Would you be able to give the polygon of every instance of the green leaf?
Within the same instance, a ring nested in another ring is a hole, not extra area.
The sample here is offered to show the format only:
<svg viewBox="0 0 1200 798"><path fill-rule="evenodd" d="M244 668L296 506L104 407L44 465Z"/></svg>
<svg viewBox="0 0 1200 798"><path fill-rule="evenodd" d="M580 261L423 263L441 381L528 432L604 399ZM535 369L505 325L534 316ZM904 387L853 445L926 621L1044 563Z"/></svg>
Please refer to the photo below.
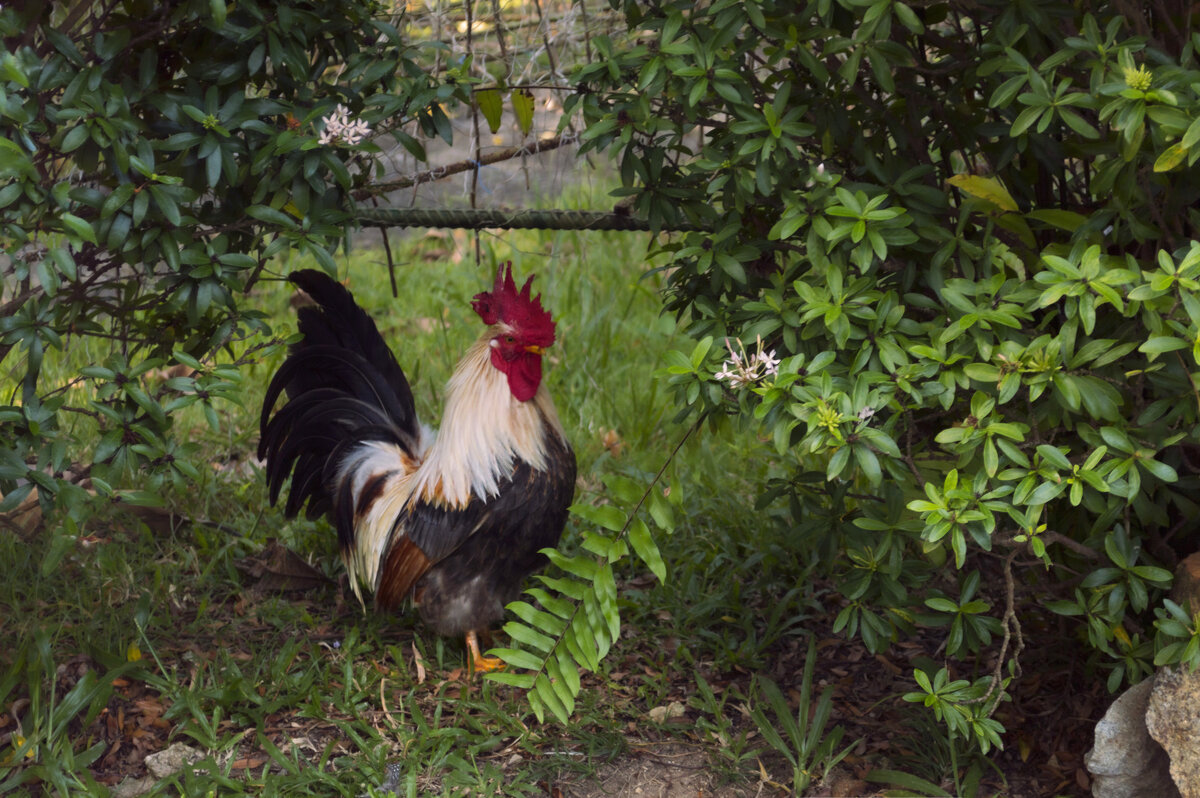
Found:
<svg viewBox="0 0 1200 798"><path fill-rule="evenodd" d="M1036 506L1043 505L1060 495L1067 486L1066 481L1057 483L1049 482L1044 482L1038 485L1031 494L1025 504L1032 506Z"/></svg>
<svg viewBox="0 0 1200 798"><path fill-rule="evenodd" d="M826 470L826 477L829 481L835 479L844 469L849 463L851 452L851 447L846 444L837 448L829 460Z"/></svg>
<svg viewBox="0 0 1200 798"><path fill-rule="evenodd" d="M667 372L674 374L687 374L691 373L695 370L688 358L685 354L677 350L667 350L663 356L667 364Z"/></svg>
<svg viewBox="0 0 1200 798"><path fill-rule="evenodd" d="M503 113L503 98L499 89L489 88L475 92L475 99L488 124L491 133L496 133L501 125Z"/></svg>
<svg viewBox="0 0 1200 798"><path fill-rule="evenodd" d="M1172 572L1165 569L1153 566L1143 565L1135 566L1131 569L1134 574L1140 578L1152 582L1161 583L1164 585L1169 584L1173 578Z"/></svg>
<svg viewBox="0 0 1200 798"><path fill-rule="evenodd" d="M97 239L94 230L90 224L81 218L71 213L63 212L59 218L68 231L90 243L97 244Z"/></svg>
<svg viewBox="0 0 1200 798"><path fill-rule="evenodd" d="M1157 173L1170 171L1180 165L1186 157L1188 153L1188 149L1180 143L1176 143L1160 154L1153 164L1153 171Z"/></svg>
<svg viewBox="0 0 1200 798"><path fill-rule="evenodd" d="M539 610L526 602L520 601L515 601L507 604L507 609L515 614L533 628L542 633L556 637L562 634L566 627L565 620L555 615Z"/></svg>
<svg viewBox="0 0 1200 798"><path fill-rule="evenodd" d="M1062 600L1055 601L1049 601L1045 602L1045 606L1053 612L1060 615L1069 616L1080 616L1086 613L1079 605L1074 602Z"/></svg>
<svg viewBox="0 0 1200 798"><path fill-rule="evenodd" d="M523 135L528 135L533 128L534 99L532 93L526 89L517 89L512 92L511 97L514 111L519 127Z"/></svg>
<svg viewBox="0 0 1200 798"><path fill-rule="evenodd" d="M635 505L644 493L644 486L638 482L621 474L606 474L601 477L606 487L617 502L627 505Z"/></svg>
<svg viewBox="0 0 1200 798"><path fill-rule="evenodd" d="M1056 447L1045 444L1037 446L1036 451L1044 460L1060 470L1069 471L1072 469L1072 465L1065 455Z"/></svg>
<svg viewBox="0 0 1200 798"><path fill-rule="evenodd" d="M1101 436L1107 445L1122 452L1131 453L1137 448L1128 436L1125 431L1119 428L1110 426L1105 426L1100 429Z"/></svg>
<svg viewBox="0 0 1200 798"><path fill-rule="evenodd" d="M577 504L570 508L571 513L590 523L618 533L624 529L628 517L626 513L614 505L607 505L597 506L593 505Z"/></svg>
<svg viewBox="0 0 1200 798"><path fill-rule="evenodd" d="M557 696L563 705L568 715L574 712L575 704L575 698L578 692L571 689L572 684L564 675L558 657L551 657L547 659L545 673Z"/></svg>
<svg viewBox="0 0 1200 798"><path fill-rule="evenodd" d="M10 52L6 52L0 60L0 75L6 80L12 81L17 83L24 88L28 89L30 85L28 77L25 73L15 55Z"/></svg>
<svg viewBox="0 0 1200 798"><path fill-rule="evenodd" d="M942 612L951 613L957 613L959 608L954 602L944 598L936 597L925 599L925 604L932 609Z"/></svg>
<svg viewBox="0 0 1200 798"><path fill-rule="evenodd" d="M177 226L182 225L182 217L174 198L172 194L161 186L156 184L150 184L148 189L150 194L154 200L160 211L170 224Z"/></svg>
<svg viewBox="0 0 1200 798"><path fill-rule="evenodd" d="M543 659L529 652L520 649L498 648L489 652L499 658L512 667L521 668L528 670L539 671L542 667Z"/></svg>
<svg viewBox="0 0 1200 798"><path fill-rule="evenodd" d="M855 443L852 447L855 460L870 485L878 485L882 480L882 471L877 455L867 446Z"/></svg>
<svg viewBox="0 0 1200 798"><path fill-rule="evenodd" d="M1187 341L1171 336L1155 336L1150 338L1137 349L1144 354L1155 355L1166 352L1189 348L1192 345Z"/></svg>
<svg viewBox="0 0 1200 798"><path fill-rule="evenodd" d="M1157 478L1165 482L1176 482L1178 479L1178 475L1175 469L1167 464L1150 458L1142 457L1138 461L1143 468Z"/></svg>
<svg viewBox="0 0 1200 798"><path fill-rule="evenodd" d="M10 205L24 194L25 186L19 182L12 182L0 189L0 208L4 208Z"/></svg>
<svg viewBox="0 0 1200 798"><path fill-rule="evenodd" d="M892 9L900 21L909 31L915 35L919 35L925 32L925 27L916 13L907 5L901 2L893 2Z"/></svg>
<svg viewBox="0 0 1200 798"><path fill-rule="evenodd" d="M0 137L0 177L7 178L33 172L32 163L24 150L15 143L6 138Z"/></svg>
<svg viewBox="0 0 1200 798"><path fill-rule="evenodd" d="M601 655L599 646L584 614L576 615L576 620L563 637L563 644L573 658L587 669L594 672L598 669Z"/></svg>
<svg viewBox="0 0 1200 798"><path fill-rule="evenodd" d="M618 640L620 635L620 616L616 600L617 592L613 571L611 565L601 565L597 570L596 577L593 581L602 616L607 625L611 640Z"/></svg>
<svg viewBox="0 0 1200 798"><path fill-rule="evenodd" d="M1016 202L999 181L993 178L975 175L960 174L950 177L947 182L968 194L983 200L989 203L999 210L1015 212L1019 210Z"/></svg>
<svg viewBox="0 0 1200 798"><path fill-rule="evenodd" d="M648 494L647 503L650 515L656 525L666 533L671 534L675 528L674 512L669 502L657 491L653 490Z"/></svg>
<svg viewBox="0 0 1200 798"><path fill-rule="evenodd" d="M1189 150L1198 142L1200 142L1200 117L1196 117L1189 125L1180 142L1182 147Z"/></svg>
<svg viewBox="0 0 1200 798"><path fill-rule="evenodd" d="M990 477L994 478L999 468L999 454L995 442L990 436L985 442L983 453L983 461L985 473Z"/></svg>
<svg viewBox="0 0 1200 798"><path fill-rule="evenodd" d="M571 713L564 704L560 697L551 684L549 678L544 674L540 674L535 681L534 690L545 707L549 709L559 722L567 724Z"/></svg>
<svg viewBox="0 0 1200 798"><path fill-rule="evenodd" d="M504 625L503 629L512 639L526 646L547 653L553 649L555 640L547 635L538 632L523 624L511 621Z"/></svg>
<svg viewBox="0 0 1200 798"><path fill-rule="evenodd" d="M1079 411L1081 404L1081 395L1078 381L1074 376L1057 372L1053 374L1052 381L1055 387L1060 394L1066 406L1073 411Z"/></svg>
<svg viewBox="0 0 1200 798"><path fill-rule="evenodd" d="M1100 137L1100 132L1089 122L1077 113L1069 109L1060 106L1058 109L1058 114L1063 121L1074 131L1084 137L1090 139L1096 139Z"/></svg>
<svg viewBox="0 0 1200 798"><path fill-rule="evenodd" d="M580 693L582 686L580 675L577 665L563 648L559 647L555 655L558 668L558 677L562 679L569 689L572 695L576 696Z"/></svg>
<svg viewBox="0 0 1200 798"><path fill-rule="evenodd" d="M971 363L963 366L963 373L971 379L983 382L995 384L999 381L1001 374L1000 369L993 365L986 363Z"/></svg>
<svg viewBox="0 0 1200 798"><path fill-rule="evenodd" d="M63 139L60 150L64 153L70 153L82 146L90 137L90 133L86 125L80 124L70 130Z"/></svg>
<svg viewBox="0 0 1200 798"><path fill-rule="evenodd" d="M647 526L640 518L635 518L630 525L628 534L630 543L637 554L662 584L666 582L666 567L659 550L653 539Z"/></svg>
<svg viewBox="0 0 1200 798"><path fill-rule="evenodd" d="M951 794L937 785L918 776L906 772L884 769L876 769L868 772L863 778L867 781L894 786L910 793L937 798L950 798Z"/></svg>
<svg viewBox="0 0 1200 798"><path fill-rule="evenodd" d="M1032 210L1025 214L1026 218L1044 223L1072 233L1080 227L1087 221L1087 216L1071 211L1056 209Z"/></svg>
<svg viewBox="0 0 1200 798"><path fill-rule="evenodd" d="M527 690L532 689L534 682L534 674L530 673L517 673L505 671L492 671L484 674L484 678L488 680L520 689Z"/></svg>
<svg viewBox="0 0 1200 798"><path fill-rule="evenodd" d="M290 229L294 229L296 226L295 222L288 216L282 212L273 208L262 205L252 205L245 210L246 214L263 222Z"/></svg>
<svg viewBox="0 0 1200 798"><path fill-rule="evenodd" d="M546 591L539 588L529 588L524 592L533 598L545 609L559 618L569 620L574 610L575 605L570 600L551 595Z"/></svg>
<svg viewBox="0 0 1200 798"><path fill-rule="evenodd" d="M554 564L564 571L577 577L590 581L594 580L597 571L600 566L592 557L578 556L567 557L552 549L542 549L542 553L546 554Z"/></svg>

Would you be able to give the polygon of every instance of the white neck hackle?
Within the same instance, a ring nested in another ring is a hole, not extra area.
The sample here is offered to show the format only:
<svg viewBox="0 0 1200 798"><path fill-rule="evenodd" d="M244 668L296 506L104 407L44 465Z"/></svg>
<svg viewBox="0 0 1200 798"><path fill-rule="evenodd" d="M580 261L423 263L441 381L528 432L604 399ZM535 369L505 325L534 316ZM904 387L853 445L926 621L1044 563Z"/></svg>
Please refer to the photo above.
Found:
<svg viewBox="0 0 1200 798"><path fill-rule="evenodd" d="M492 364L490 343L497 331L494 327L472 345L448 382L446 403L440 430L417 474L414 492L425 500L442 502L450 506L464 506L472 496L487 499L497 494L500 484L511 472L514 461L522 460L536 470L546 469L546 433L565 437L553 403L544 385L540 385L533 399L522 403L512 395L506 376Z"/></svg>

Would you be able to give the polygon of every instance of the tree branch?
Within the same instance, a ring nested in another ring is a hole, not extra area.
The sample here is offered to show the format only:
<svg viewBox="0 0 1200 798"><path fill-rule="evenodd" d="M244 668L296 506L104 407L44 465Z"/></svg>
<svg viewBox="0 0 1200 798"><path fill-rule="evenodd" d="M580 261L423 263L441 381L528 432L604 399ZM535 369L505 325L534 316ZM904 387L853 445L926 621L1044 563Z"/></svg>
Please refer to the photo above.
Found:
<svg viewBox="0 0 1200 798"><path fill-rule="evenodd" d="M567 144L577 142L577 136L561 135L548 139L534 142L481 155L478 160L469 159L409 176L401 177L394 180L370 185L352 192L352 197L356 200L361 200L393 191L435 181L470 170L519 157L550 151Z"/></svg>

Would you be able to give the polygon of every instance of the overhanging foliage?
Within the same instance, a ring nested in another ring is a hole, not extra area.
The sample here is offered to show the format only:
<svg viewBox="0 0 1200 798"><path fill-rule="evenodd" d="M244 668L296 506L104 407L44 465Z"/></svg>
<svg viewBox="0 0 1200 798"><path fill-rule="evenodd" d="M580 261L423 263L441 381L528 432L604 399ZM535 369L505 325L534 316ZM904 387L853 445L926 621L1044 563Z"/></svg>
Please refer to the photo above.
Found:
<svg viewBox="0 0 1200 798"><path fill-rule="evenodd" d="M138 489L118 494L133 501L153 502L163 484L195 478L190 444L177 440L170 429L177 410L200 402L215 427L212 400L236 398L237 364L258 356L239 342L265 331L256 311L239 308L239 296L253 286L273 257L285 252L309 253L332 272L332 254L345 232L350 191L370 177L372 144L322 141L319 135L340 104L372 126L387 124L399 141L423 158L423 149L401 126L411 122L434 134L448 125L440 104L463 93L454 83L441 83L417 62L418 54L372 2L97 3L6 4L0 14L6 50L0 69L0 215L4 284L0 297L0 361L20 385L15 395L0 397L0 428L9 444L0 455L0 512L13 509L39 487L42 502L82 513L84 474L102 494L113 494L138 472ZM90 346L101 354L81 375L56 367L67 347ZM173 365L180 369L167 379L154 377Z"/></svg>
<svg viewBox="0 0 1200 798"><path fill-rule="evenodd" d="M595 42L598 58L575 75L583 90L568 104L586 117L585 148L614 153L635 212L664 227L686 221L714 231L663 246L671 254L670 303L700 342L696 353L674 355L667 370L684 415L732 416L773 441L784 473L762 497L789 503L795 546L837 578L843 601L835 626L876 651L920 626L948 626L946 670L917 673L913 696L985 751L1002 740L992 713L1019 669L1020 619L1042 607L1073 617L1112 689L1145 676L1153 663L1200 662L1200 623L1162 600L1176 558L1200 530L1196 469L1200 404L1200 252L1196 162L1200 155L1200 75L1189 5L1167 1L1151 11L1121 3L946 3L918 6L888 0L789 2L614 2L625 14L632 36ZM979 656L997 662L992 678L954 681L951 674Z"/></svg>

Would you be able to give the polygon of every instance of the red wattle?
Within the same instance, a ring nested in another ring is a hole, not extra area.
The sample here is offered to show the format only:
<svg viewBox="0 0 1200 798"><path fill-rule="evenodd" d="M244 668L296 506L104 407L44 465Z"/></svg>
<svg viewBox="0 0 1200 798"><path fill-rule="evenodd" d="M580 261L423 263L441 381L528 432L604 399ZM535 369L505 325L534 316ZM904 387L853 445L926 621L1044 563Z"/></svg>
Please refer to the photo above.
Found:
<svg viewBox="0 0 1200 798"><path fill-rule="evenodd" d="M535 395L540 384L542 376L542 357L531 353L521 353L511 360L506 360L498 348L493 348L491 355L492 364L506 375L510 391L516 399L523 402L531 400Z"/></svg>

